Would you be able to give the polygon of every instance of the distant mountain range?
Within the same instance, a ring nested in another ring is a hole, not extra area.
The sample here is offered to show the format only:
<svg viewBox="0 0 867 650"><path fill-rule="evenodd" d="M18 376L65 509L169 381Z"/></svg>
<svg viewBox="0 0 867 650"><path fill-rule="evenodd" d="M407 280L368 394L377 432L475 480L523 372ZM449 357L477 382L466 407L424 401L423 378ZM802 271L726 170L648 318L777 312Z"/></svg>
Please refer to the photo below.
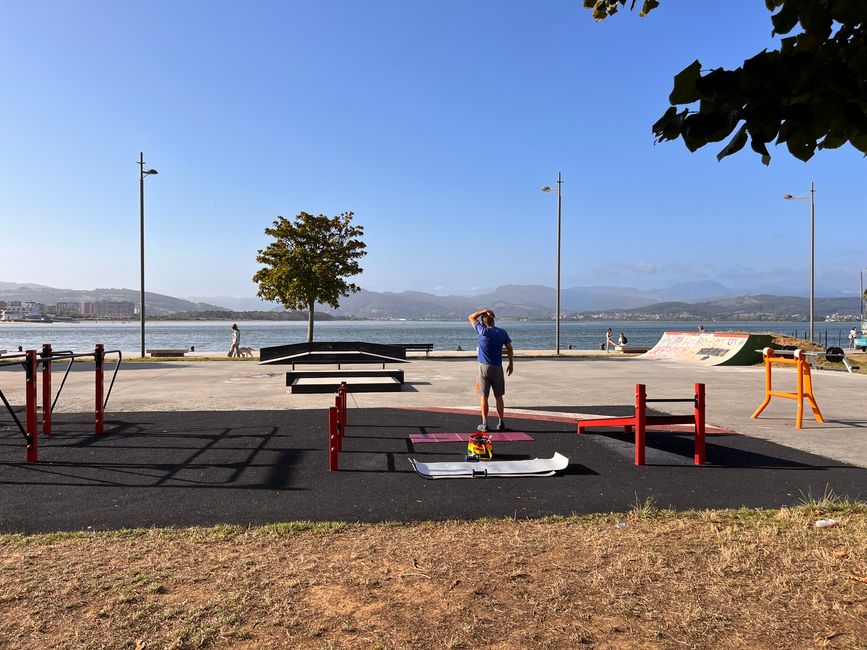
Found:
<svg viewBox="0 0 867 650"><path fill-rule="evenodd" d="M749 295L704 302L692 303L674 301L659 303L629 310L604 310L601 314L611 319L634 320L646 320L650 319L667 320L747 321L772 320L799 321L809 317L809 299L799 297L768 295ZM814 306L815 318L821 320L833 315L841 317L848 316L857 319L860 307L858 298L816 298Z"/></svg>
<svg viewBox="0 0 867 650"><path fill-rule="evenodd" d="M696 318L711 320L802 319L808 312L807 298L766 294L741 296L722 284L710 280L684 283L658 290L643 290L631 287L595 286L566 288L561 291L561 312L564 317L653 318L669 319ZM503 285L489 292L472 296L440 296L419 291L379 292L363 290L342 299L339 312L320 306L321 311L340 317L368 319L459 320L480 307L492 308L499 317L511 319L546 319L555 316L556 289L540 285ZM255 298L201 297L179 298L148 292L146 296L148 312L154 315L167 315L180 312L229 311L282 311L281 307ZM127 300L138 304L139 291L126 289L105 289L83 290L58 289L41 285L0 282L0 300L28 300L53 305L60 301ZM846 297L816 298L816 318L822 318L833 313L858 315L859 305L858 296Z"/></svg>
<svg viewBox="0 0 867 650"><path fill-rule="evenodd" d="M138 305L140 301L140 291L118 288L101 288L85 290L59 289L42 285L0 282L0 301L31 301L53 306L60 302L128 301ZM147 313L154 315L167 315L180 312L190 312L223 309L213 304L190 301L161 294L145 291Z"/></svg>

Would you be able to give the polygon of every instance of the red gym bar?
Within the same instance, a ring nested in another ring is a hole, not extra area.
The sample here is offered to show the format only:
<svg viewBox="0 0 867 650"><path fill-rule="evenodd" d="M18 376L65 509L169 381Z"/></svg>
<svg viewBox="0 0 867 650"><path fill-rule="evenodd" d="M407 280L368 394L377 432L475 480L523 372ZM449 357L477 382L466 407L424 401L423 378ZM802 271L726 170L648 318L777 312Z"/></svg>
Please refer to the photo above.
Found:
<svg viewBox="0 0 867 650"><path fill-rule="evenodd" d="M103 397L104 393L104 357L105 353L103 344L96 344L94 353L95 371L95 433L100 434L104 433L104 408L105 406Z"/></svg>
<svg viewBox="0 0 867 650"><path fill-rule="evenodd" d="M52 414L74 360L81 357L94 357L95 373L95 400L94 431L97 435L104 433L105 417L105 409L120 366L122 362L122 354L120 350L106 351L103 344L96 344L93 353L76 353L69 351L54 351L50 344L43 344L42 351L31 350L18 354L0 356L0 366L21 365L25 370L25 422L21 423L2 391L0 391L0 399L26 440L26 462L38 462L37 436L39 427L38 416L38 365L42 364L42 432L49 436L52 432ZM52 389L52 368L54 360L69 360L69 364L52 403L51 397ZM119 357L106 392L104 370L105 356L110 353Z"/></svg>
<svg viewBox="0 0 867 650"><path fill-rule="evenodd" d="M329 407L329 471L336 471L340 468L338 466L339 452L338 426L339 419L337 407Z"/></svg>
<svg viewBox="0 0 867 650"><path fill-rule="evenodd" d="M52 361L52 348L51 344L43 344L41 356L42 365L42 435L50 435L52 427L52 388L51 383Z"/></svg>
<svg viewBox="0 0 867 650"><path fill-rule="evenodd" d="M329 408L329 440L328 444L329 458L329 471L338 471L339 467L339 454L342 450L342 441L346 431L347 425L347 386L346 382L341 382L335 396L335 406Z"/></svg>
<svg viewBox="0 0 867 650"><path fill-rule="evenodd" d="M603 418L577 421L577 433L582 434L586 429L601 427L623 427L626 433L631 433L634 426L635 432L635 465L645 465L646 427L652 425L693 424L695 440L694 445L694 464L705 464L705 384L695 383L693 398L671 398L647 399L645 384L635 384L635 412L633 416L618 418ZM653 402L693 402L695 412L691 415L646 415L647 404Z"/></svg>
<svg viewBox="0 0 867 650"><path fill-rule="evenodd" d="M26 462L34 462L38 460L37 445L37 431L38 427L37 416L37 354L35 350L27 350L24 364L26 377L25 396L25 426L27 437Z"/></svg>

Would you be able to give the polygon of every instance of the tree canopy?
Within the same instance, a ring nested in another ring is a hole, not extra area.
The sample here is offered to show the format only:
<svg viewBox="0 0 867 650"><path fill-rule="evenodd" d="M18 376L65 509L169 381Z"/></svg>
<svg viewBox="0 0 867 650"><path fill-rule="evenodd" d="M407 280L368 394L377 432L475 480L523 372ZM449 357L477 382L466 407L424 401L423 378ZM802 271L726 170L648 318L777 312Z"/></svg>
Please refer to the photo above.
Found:
<svg viewBox="0 0 867 650"><path fill-rule="evenodd" d="M264 232L274 240L263 250L258 251L257 262L263 265L252 277L258 285L257 295L266 300L279 302L286 310L308 310L308 343L313 341L314 308L317 302L338 309L340 297L359 291L360 287L345 279L362 272L358 260L366 254L366 245L359 239L363 234L363 226L352 225L353 212L346 212L334 217L300 212L293 221L280 216Z"/></svg>
<svg viewBox="0 0 867 650"><path fill-rule="evenodd" d="M766 165L770 162L769 143L784 144L793 156L803 161L809 160L817 149L835 149L847 143L867 155L867 0L765 0L775 35L785 35L778 50L763 50L733 70L719 68L705 70L697 59L674 77L674 87L669 97L670 107L652 127L656 142L681 139L692 153L707 144L729 140L716 156L720 160L739 151L748 143ZM584 0L584 7L592 9L595 20L602 20L614 14L628 3L633 11L638 0ZM656 0L643 0L641 15L645 15L661 4Z"/></svg>

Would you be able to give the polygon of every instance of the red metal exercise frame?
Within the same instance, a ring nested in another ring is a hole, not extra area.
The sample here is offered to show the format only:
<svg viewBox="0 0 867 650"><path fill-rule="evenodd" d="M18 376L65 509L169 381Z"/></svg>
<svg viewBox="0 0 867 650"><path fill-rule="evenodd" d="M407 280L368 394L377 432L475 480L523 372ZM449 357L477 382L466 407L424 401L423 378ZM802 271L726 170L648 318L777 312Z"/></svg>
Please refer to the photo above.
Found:
<svg viewBox="0 0 867 650"><path fill-rule="evenodd" d="M626 433L630 433L635 427L635 465L645 465L646 426L654 425L693 424L695 437L694 454L694 464L705 464L705 385L697 382L694 386L694 397L681 399L647 399L645 384L635 384L635 415L630 417L577 420L577 433L582 434L586 429L593 428L623 426ZM692 402L694 406L694 415L677 415L647 416L646 411L647 402Z"/></svg>
<svg viewBox="0 0 867 650"><path fill-rule="evenodd" d="M51 398L52 388L51 377L53 360L69 360L71 364L76 357L94 357L95 381L95 397L94 430L95 434L104 434L104 415L106 403L104 387L104 363L106 351L103 344L97 344L93 353L53 352L51 344L44 344L40 355L34 350L28 350L21 354L7 355L4 359L23 358L21 364L25 370L25 418L24 431L26 442L26 462L38 462L38 432L39 427L37 415L38 406L37 393L38 364L42 364L42 434L51 436L52 430L52 413L54 405ZM7 402L13 418L17 419Z"/></svg>

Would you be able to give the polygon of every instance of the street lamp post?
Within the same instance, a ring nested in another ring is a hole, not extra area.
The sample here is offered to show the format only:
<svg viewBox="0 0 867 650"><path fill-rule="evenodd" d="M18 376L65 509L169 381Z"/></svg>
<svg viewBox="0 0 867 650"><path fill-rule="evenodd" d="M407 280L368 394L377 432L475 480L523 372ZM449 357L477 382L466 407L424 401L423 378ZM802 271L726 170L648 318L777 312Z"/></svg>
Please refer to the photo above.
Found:
<svg viewBox="0 0 867 650"><path fill-rule="evenodd" d="M145 276L144 237L144 180L146 176L159 174L156 169L145 169L145 165L143 157L143 152L140 152L140 160L138 163L140 166L140 322L141 344L141 357L145 358Z"/></svg>
<svg viewBox="0 0 867 650"><path fill-rule="evenodd" d="M865 312L865 303L867 303L867 295L865 295L864 280L864 271L867 267L859 272L859 304L860 310L859 315L862 334L863 335L867 336L867 312Z"/></svg>
<svg viewBox="0 0 867 650"><path fill-rule="evenodd" d="M783 195L785 200L801 200L810 202L810 285L809 308L809 327L810 341L814 343L814 297L815 267L815 199L814 201L815 189L814 184L811 180L810 196L794 196L790 194Z"/></svg>
<svg viewBox="0 0 867 650"><path fill-rule="evenodd" d="M561 246L561 215L562 211L561 190L562 180L561 173L558 172L557 189L557 246L556 277L556 328L555 332L556 354L560 356L560 320L561 316L560 299L561 292L560 281L561 274L560 270ZM552 190L548 185L540 189L544 192L551 192Z"/></svg>

